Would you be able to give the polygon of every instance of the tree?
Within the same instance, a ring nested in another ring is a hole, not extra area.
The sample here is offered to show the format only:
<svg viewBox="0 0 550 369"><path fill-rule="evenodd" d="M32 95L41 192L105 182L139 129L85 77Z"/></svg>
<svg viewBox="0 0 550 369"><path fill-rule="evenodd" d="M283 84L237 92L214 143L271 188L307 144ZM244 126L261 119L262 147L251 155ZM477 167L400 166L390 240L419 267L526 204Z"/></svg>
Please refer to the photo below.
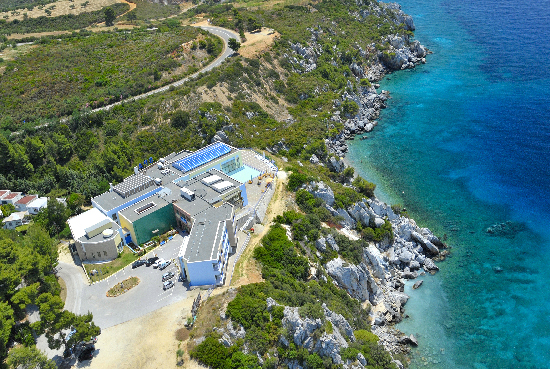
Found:
<svg viewBox="0 0 550 369"><path fill-rule="evenodd" d="M48 232L52 236L56 235L64 229L66 221L70 215L68 210L64 204L59 202L54 198L50 198L47 203L47 207L39 212L35 219L36 223L41 224Z"/></svg>
<svg viewBox="0 0 550 369"><path fill-rule="evenodd" d="M105 16L105 22L106 26L112 26L114 25L114 21L116 18L115 12L114 11L111 7L107 7L104 12Z"/></svg>
<svg viewBox="0 0 550 369"><path fill-rule="evenodd" d="M0 206L1 211L4 217L6 217L12 214L16 210L14 205L12 204L5 204Z"/></svg>
<svg viewBox="0 0 550 369"><path fill-rule="evenodd" d="M228 41L228 45L234 52L238 52L238 51L241 46L241 44L234 38L230 38Z"/></svg>
<svg viewBox="0 0 550 369"><path fill-rule="evenodd" d="M34 346L30 347L21 346L13 349L10 351L7 359L7 363L10 369L14 369L18 368L25 369L33 369L37 368L44 369L56 369L57 367L54 361L48 359L45 354Z"/></svg>
<svg viewBox="0 0 550 369"><path fill-rule="evenodd" d="M359 108L357 104L353 101L349 100L347 100L342 103L342 113L346 116L350 117L355 116L358 112Z"/></svg>
<svg viewBox="0 0 550 369"><path fill-rule="evenodd" d="M39 137L32 137L28 136L24 141L25 151L32 165L36 167L40 166L43 162L45 155L45 146L42 142Z"/></svg>
<svg viewBox="0 0 550 369"><path fill-rule="evenodd" d="M134 11L132 11L127 14L127 19L132 22L136 20L137 20L137 13Z"/></svg>
<svg viewBox="0 0 550 369"><path fill-rule="evenodd" d="M353 180L352 184L356 187L359 192L366 196L370 198L374 197L374 193L376 186L374 183L369 182L361 177L359 176Z"/></svg>
<svg viewBox="0 0 550 369"><path fill-rule="evenodd" d="M171 120L171 124L174 128L178 128L182 129L186 128L190 121L190 114L186 111L180 110L176 110L173 114Z"/></svg>
<svg viewBox="0 0 550 369"><path fill-rule="evenodd" d="M82 211L81 207L84 205L84 201L85 199L83 195L77 193L73 193L67 197L67 206L71 212L71 214L76 215L81 213Z"/></svg>
<svg viewBox="0 0 550 369"><path fill-rule="evenodd" d="M7 344L9 339L12 328L15 322L13 315L13 310L8 303L4 302L0 302L0 358L5 357L6 349Z"/></svg>

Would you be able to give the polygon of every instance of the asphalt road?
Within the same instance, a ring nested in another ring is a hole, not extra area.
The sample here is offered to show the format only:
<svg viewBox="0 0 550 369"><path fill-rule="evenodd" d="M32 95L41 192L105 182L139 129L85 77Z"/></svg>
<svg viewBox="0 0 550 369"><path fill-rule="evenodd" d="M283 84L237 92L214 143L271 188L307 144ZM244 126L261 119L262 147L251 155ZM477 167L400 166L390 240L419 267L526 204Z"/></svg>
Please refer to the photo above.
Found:
<svg viewBox="0 0 550 369"><path fill-rule="evenodd" d="M230 38L234 38L240 41L240 38L238 34L230 30L213 26L201 26L200 28L222 38L224 45L224 49L221 55L211 63L206 66L199 71L191 75L170 84L137 96L132 97L91 111L94 112L105 110L109 110L113 107L120 104L137 100L147 97L151 95L163 92L168 91L170 86L179 87L190 79L194 78L201 73L207 72L220 65L224 60L234 54L233 50L228 47L228 41Z"/></svg>
<svg viewBox="0 0 550 369"><path fill-rule="evenodd" d="M67 296L64 309L79 314L84 314L89 311L93 313L95 324L104 329L144 315L155 310L186 298L187 294L188 284L178 281L179 272L176 263L172 262L168 267L161 271L144 265L134 269L130 265L109 278L90 286L82 276L82 271L77 266L64 263L59 263L58 274L65 282L67 286ZM173 239L150 253L145 257L150 257L154 254L167 260L176 259L182 240L181 235L175 235ZM113 286L132 276L139 277L140 284L124 294L117 297L107 297L106 293ZM173 279L175 286L165 291L163 289L162 275L170 270L176 275ZM101 269L101 264L97 264L97 269Z"/></svg>

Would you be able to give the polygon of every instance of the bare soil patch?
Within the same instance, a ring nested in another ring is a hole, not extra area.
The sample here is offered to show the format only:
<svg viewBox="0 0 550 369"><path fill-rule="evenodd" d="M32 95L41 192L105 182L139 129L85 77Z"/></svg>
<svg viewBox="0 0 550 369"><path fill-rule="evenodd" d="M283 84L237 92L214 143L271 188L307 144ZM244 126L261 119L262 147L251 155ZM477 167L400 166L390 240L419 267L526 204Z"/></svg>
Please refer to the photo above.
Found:
<svg viewBox="0 0 550 369"><path fill-rule="evenodd" d="M280 37L279 33L273 30L268 28L262 27L261 31L252 33L245 33L246 42L242 43L241 47L238 53L245 57L250 58L254 57L263 52L269 50L274 41Z"/></svg>
<svg viewBox="0 0 550 369"><path fill-rule="evenodd" d="M46 9L50 9L51 13L51 17L54 17L67 14L72 14L76 15L82 13L95 11L116 3L129 3L124 0L87 0L88 5L84 7L80 5L86 1L82 0L76 0L72 2L68 0L62 0L54 3L48 4L39 9L39 7L35 7L30 11L27 9L20 9L15 12L6 12L0 13L0 19L5 19L10 22L14 19L22 20L25 13L30 18L36 18L42 16L47 16Z"/></svg>

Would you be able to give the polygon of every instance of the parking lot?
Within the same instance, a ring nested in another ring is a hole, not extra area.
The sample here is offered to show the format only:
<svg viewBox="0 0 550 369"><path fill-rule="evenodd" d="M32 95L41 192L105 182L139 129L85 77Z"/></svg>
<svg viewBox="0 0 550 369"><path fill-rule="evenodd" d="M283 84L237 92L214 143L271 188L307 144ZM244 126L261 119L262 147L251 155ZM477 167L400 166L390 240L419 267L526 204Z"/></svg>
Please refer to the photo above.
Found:
<svg viewBox="0 0 550 369"><path fill-rule="evenodd" d="M66 308L78 314L84 314L89 311L93 313L95 324L104 329L144 315L165 306L186 298L188 288L188 284L178 279L180 275L176 260L182 240L182 235L176 234L173 239L149 253L143 259L155 256L172 261L170 265L163 270L157 269L143 265L134 269L129 265L117 273L104 280L90 286L81 278L81 274L75 265L73 270L69 265L61 266L63 272L61 278L66 279L65 274L72 274L68 277L82 280L81 284L66 282L71 288L80 290L73 294L67 296ZM134 276L140 279L139 285L117 297L107 297L106 293L110 288L128 278ZM162 275L171 271L175 274L173 287L163 291Z"/></svg>

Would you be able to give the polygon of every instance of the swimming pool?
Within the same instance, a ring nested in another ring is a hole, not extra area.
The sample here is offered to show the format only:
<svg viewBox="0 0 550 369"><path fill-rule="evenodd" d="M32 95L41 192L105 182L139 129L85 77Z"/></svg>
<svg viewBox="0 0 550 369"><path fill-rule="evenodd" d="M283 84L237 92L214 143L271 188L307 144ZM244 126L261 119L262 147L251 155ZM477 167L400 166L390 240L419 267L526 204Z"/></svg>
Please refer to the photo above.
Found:
<svg viewBox="0 0 550 369"><path fill-rule="evenodd" d="M240 168L234 171L227 173L230 177L242 183L244 183L248 181L252 178L254 178L261 174L261 172L253 168L246 165L245 165Z"/></svg>

